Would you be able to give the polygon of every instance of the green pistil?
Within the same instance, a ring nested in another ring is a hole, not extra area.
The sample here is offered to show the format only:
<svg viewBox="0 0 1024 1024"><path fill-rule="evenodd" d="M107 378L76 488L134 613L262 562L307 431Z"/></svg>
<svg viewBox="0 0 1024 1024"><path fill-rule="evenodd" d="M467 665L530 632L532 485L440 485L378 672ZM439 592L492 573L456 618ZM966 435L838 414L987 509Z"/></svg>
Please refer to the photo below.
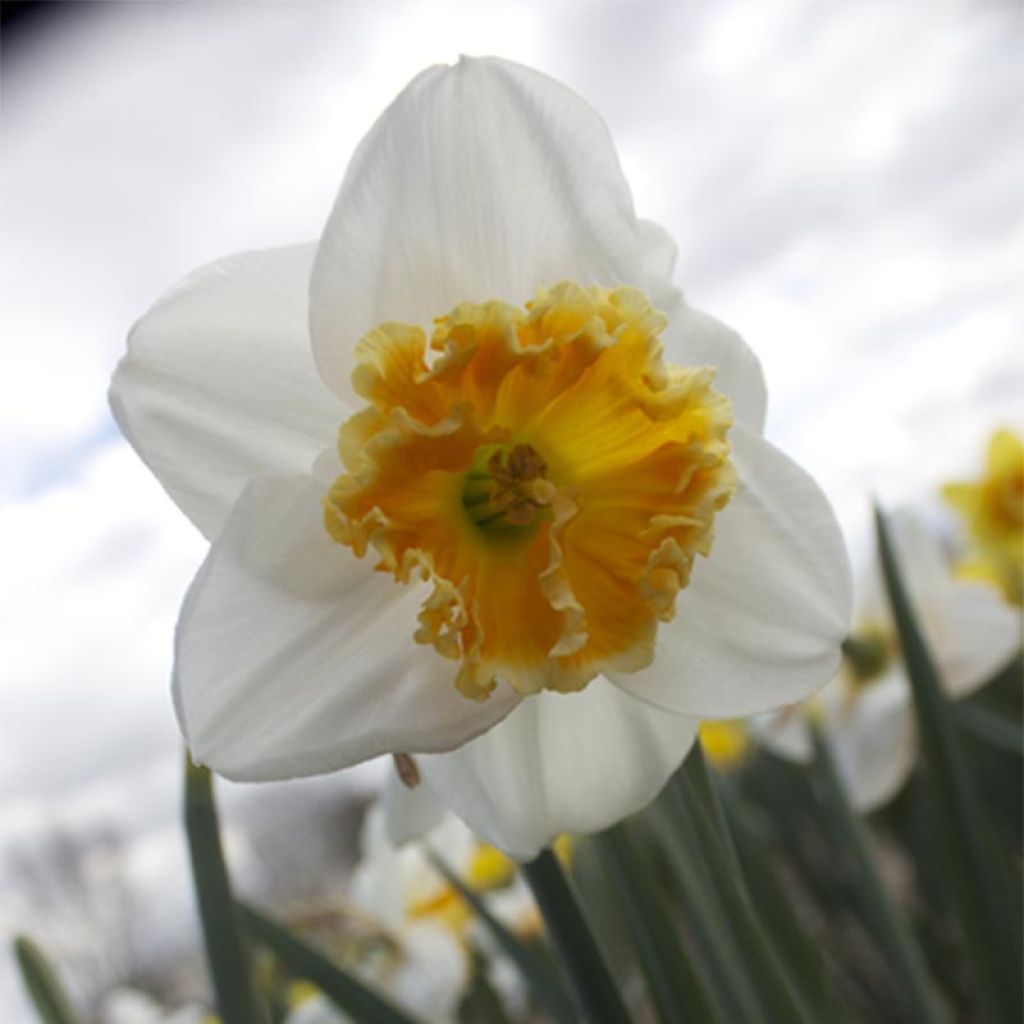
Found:
<svg viewBox="0 0 1024 1024"><path fill-rule="evenodd" d="M518 444L513 446L485 445L477 449L471 466L464 477L462 503L472 523L489 537L498 540L524 540L532 536L541 520L551 515L541 482L546 481L547 466L543 459L530 445Z"/></svg>

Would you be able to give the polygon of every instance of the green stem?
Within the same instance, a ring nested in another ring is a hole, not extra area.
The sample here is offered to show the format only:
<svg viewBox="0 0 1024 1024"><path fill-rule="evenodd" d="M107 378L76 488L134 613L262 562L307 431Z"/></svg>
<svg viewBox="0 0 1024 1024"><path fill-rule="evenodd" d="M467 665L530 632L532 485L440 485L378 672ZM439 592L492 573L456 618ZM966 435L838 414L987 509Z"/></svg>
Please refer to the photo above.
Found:
<svg viewBox="0 0 1024 1024"><path fill-rule="evenodd" d="M888 954L899 989L905 996L911 1018L921 1024L934 1024L945 1019L915 940L900 912L889 898L878 875L863 825L851 807L838 773L829 743L819 727L814 725L812 735L816 757L815 765L821 793L838 842L852 855L857 870L858 890L865 914Z"/></svg>
<svg viewBox="0 0 1024 1024"><path fill-rule="evenodd" d="M742 887L745 883L739 859L714 780L706 760L699 739L693 746L683 765L683 774L687 779L693 794L698 798L707 817L713 825L727 859L729 869Z"/></svg>
<svg viewBox="0 0 1024 1024"><path fill-rule="evenodd" d="M549 937L571 981L585 1020L595 1024L630 1024L630 1018L616 984L558 861L550 849L545 849L535 860L524 865L522 869L543 916Z"/></svg>
<svg viewBox="0 0 1024 1024"><path fill-rule="evenodd" d="M52 967L40 949L28 937L20 936L14 940L15 957L28 994L43 1024L78 1024L78 1018L72 1008L69 1000Z"/></svg>
<svg viewBox="0 0 1024 1024"><path fill-rule="evenodd" d="M1016 896L1007 897L1013 887L1007 884L983 801L975 793L958 743L951 709L908 597L884 513L875 507L876 527L883 574L912 690L925 769L925 780L934 811L938 855L953 897L964 936L968 958L986 1019L1018 1024L1022 1016L1022 996L1019 973L1021 943L1019 905Z"/></svg>
<svg viewBox="0 0 1024 1024"><path fill-rule="evenodd" d="M674 924L665 913L665 903L657 889L652 867L623 824L593 838L608 877L622 902L661 1024L718 1024L721 1018L709 1002L701 979L680 943Z"/></svg>
<svg viewBox="0 0 1024 1024"><path fill-rule="evenodd" d="M340 1010L360 1024L419 1024L418 1020L375 992L358 978L324 956L269 917L252 907L239 903L236 910L253 941L268 948L291 975L309 981Z"/></svg>
<svg viewBox="0 0 1024 1024"><path fill-rule="evenodd" d="M704 859L714 880L716 889L732 925L743 958L747 964L766 1003L769 1019L787 1024L809 1023L812 1018L800 994L785 970L754 909L738 866L735 850L722 819L720 805L709 801L708 791L700 780L701 773L707 778L706 769L689 767L685 773L687 803Z"/></svg>
<svg viewBox="0 0 1024 1024"><path fill-rule="evenodd" d="M741 799L734 787L723 785L721 789L724 807L753 905L763 921L770 938L776 945L781 960L807 1003L821 1020L836 1021L841 1019L829 989L826 967L819 947L807 933L803 922L792 906L793 895L782 882L776 868L779 851L776 841L767 830L757 827L752 808Z"/></svg>
<svg viewBox="0 0 1024 1024"><path fill-rule="evenodd" d="M211 775L208 769L194 764L186 752L185 763L185 804L184 815L196 895L217 1009L223 1024L266 1024L266 1015L252 983L249 954L240 929L220 839L218 820Z"/></svg>
<svg viewBox="0 0 1024 1024"><path fill-rule="evenodd" d="M430 853L431 862L476 914L506 955L515 963L530 986L535 998L552 1016L560 1024L573 1024L576 1016L574 1006L553 964L548 960L542 960L529 949L491 914L484 900L458 877L437 853Z"/></svg>
<svg viewBox="0 0 1024 1024"><path fill-rule="evenodd" d="M996 748L1020 757L1024 757L1024 738L1019 723L1009 721L998 714L983 707L962 702L954 708L958 726L962 730L971 734Z"/></svg>
<svg viewBox="0 0 1024 1024"><path fill-rule="evenodd" d="M713 879L699 854L700 849L682 792L674 783L665 788L659 803L661 813L656 823L676 883L684 917L694 932L712 978L711 996L728 1005L725 1009L728 1019L741 1020L746 1024L767 1024L764 1005L752 983L746 962L737 947L735 933L717 895Z"/></svg>

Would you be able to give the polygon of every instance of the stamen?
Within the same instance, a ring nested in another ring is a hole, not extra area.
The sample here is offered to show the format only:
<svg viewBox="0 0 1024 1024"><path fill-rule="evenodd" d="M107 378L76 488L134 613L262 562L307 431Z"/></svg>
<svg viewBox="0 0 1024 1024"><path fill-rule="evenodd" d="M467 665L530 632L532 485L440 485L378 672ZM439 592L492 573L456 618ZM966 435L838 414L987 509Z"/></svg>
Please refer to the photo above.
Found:
<svg viewBox="0 0 1024 1024"><path fill-rule="evenodd" d="M536 526L539 516L547 510L554 494L554 488L546 478L547 464L537 451L528 444L516 444L510 449L492 445L482 446L475 454L472 466L466 475L463 492L463 505L475 525L488 534L517 535L525 536L533 530L516 529Z"/></svg>
<svg viewBox="0 0 1024 1024"><path fill-rule="evenodd" d="M419 770L415 760L410 754L401 752L393 754L393 760L399 778L406 788L413 789L418 787L421 780Z"/></svg>

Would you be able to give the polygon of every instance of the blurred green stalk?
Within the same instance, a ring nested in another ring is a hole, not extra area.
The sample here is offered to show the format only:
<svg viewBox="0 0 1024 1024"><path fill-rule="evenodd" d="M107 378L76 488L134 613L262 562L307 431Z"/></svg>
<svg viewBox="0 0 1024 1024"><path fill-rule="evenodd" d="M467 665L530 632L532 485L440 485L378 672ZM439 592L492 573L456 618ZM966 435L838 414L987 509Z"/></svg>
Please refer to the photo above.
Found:
<svg viewBox="0 0 1024 1024"><path fill-rule="evenodd" d="M751 902L727 825L698 742L688 757L681 772L670 785L682 786L683 802L693 825L700 853L709 871L731 926L742 960L763 1000L768 1019L779 1024L810 1024L814 1019L798 989L786 971Z"/></svg>
<svg viewBox="0 0 1024 1024"><path fill-rule="evenodd" d="M207 768L193 764L187 752L185 758L185 799L184 816L196 895L205 944L207 960L217 1008L222 1024L266 1024L267 1018L252 981L249 954L240 929L222 848L211 774Z"/></svg>
<svg viewBox="0 0 1024 1024"><path fill-rule="evenodd" d="M594 841L608 877L622 902L642 967L647 978L659 1020L663 1024L722 1024L722 1019L709 1000L702 981L681 944L674 923L665 911L665 902L658 889L652 866L623 823L594 837Z"/></svg>
<svg viewBox="0 0 1024 1024"><path fill-rule="evenodd" d="M436 852L430 851L431 862L474 912L506 955L514 962L529 985L537 1002L543 1006L558 1024L574 1024L576 1017L574 1006L549 960L541 958L528 948L491 914L481 896L462 881Z"/></svg>
<svg viewBox="0 0 1024 1024"><path fill-rule="evenodd" d="M594 1024L630 1024L630 1018L621 995L559 863L550 849L546 849L534 860L522 866L522 871L533 893L544 920L548 935L572 983L584 1020Z"/></svg>
<svg viewBox="0 0 1024 1024"><path fill-rule="evenodd" d="M957 739L952 712L903 583L886 518L876 506L875 521L883 574L893 615L898 628L905 665L911 684L925 768L925 783L932 807L937 850L963 931L969 965L976 982L985 1020L1019 1024L1024 1016L1021 981L1020 893L1017 885L1010 884L982 801L973 788Z"/></svg>
<svg viewBox="0 0 1024 1024"><path fill-rule="evenodd" d="M28 937L20 936L15 939L13 946L16 960L29 996L43 1024L78 1024L78 1019L55 972L40 949Z"/></svg>
<svg viewBox="0 0 1024 1024"><path fill-rule="evenodd" d="M902 914L889 898L881 882L863 825L854 812L843 788L828 741L818 725L812 725L811 729L816 758L815 767L821 795L839 844L852 855L857 871L857 889L864 912L877 937L885 947L898 989L904 996L909 1017L920 1024L937 1024L946 1018L926 969L919 947Z"/></svg>

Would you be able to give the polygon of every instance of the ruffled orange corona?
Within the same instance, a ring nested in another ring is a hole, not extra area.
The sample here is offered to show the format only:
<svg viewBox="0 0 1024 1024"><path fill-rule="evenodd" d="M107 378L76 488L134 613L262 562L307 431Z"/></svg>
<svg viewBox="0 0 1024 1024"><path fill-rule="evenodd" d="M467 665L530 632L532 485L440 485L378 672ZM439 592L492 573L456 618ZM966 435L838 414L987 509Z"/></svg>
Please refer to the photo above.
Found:
<svg viewBox="0 0 1024 1024"><path fill-rule="evenodd" d="M635 671L651 663L658 623L673 618L676 595L688 582L694 558L711 550L714 516L728 501L736 485L727 433L732 421L729 402L712 388L713 369L665 366L659 336L667 322L639 290L590 288L562 282L519 309L498 301L461 304L437 322L429 344L421 328L389 323L372 330L358 345L353 387L370 404L341 427L337 448L346 469L325 498L325 524L332 537L362 557L372 547L380 569L403 583L429 579L434 588L421 609L416 639L459 663L455 683L466 697L483 700L501 678L521 693L579 690L601 671Z"/></svg>

